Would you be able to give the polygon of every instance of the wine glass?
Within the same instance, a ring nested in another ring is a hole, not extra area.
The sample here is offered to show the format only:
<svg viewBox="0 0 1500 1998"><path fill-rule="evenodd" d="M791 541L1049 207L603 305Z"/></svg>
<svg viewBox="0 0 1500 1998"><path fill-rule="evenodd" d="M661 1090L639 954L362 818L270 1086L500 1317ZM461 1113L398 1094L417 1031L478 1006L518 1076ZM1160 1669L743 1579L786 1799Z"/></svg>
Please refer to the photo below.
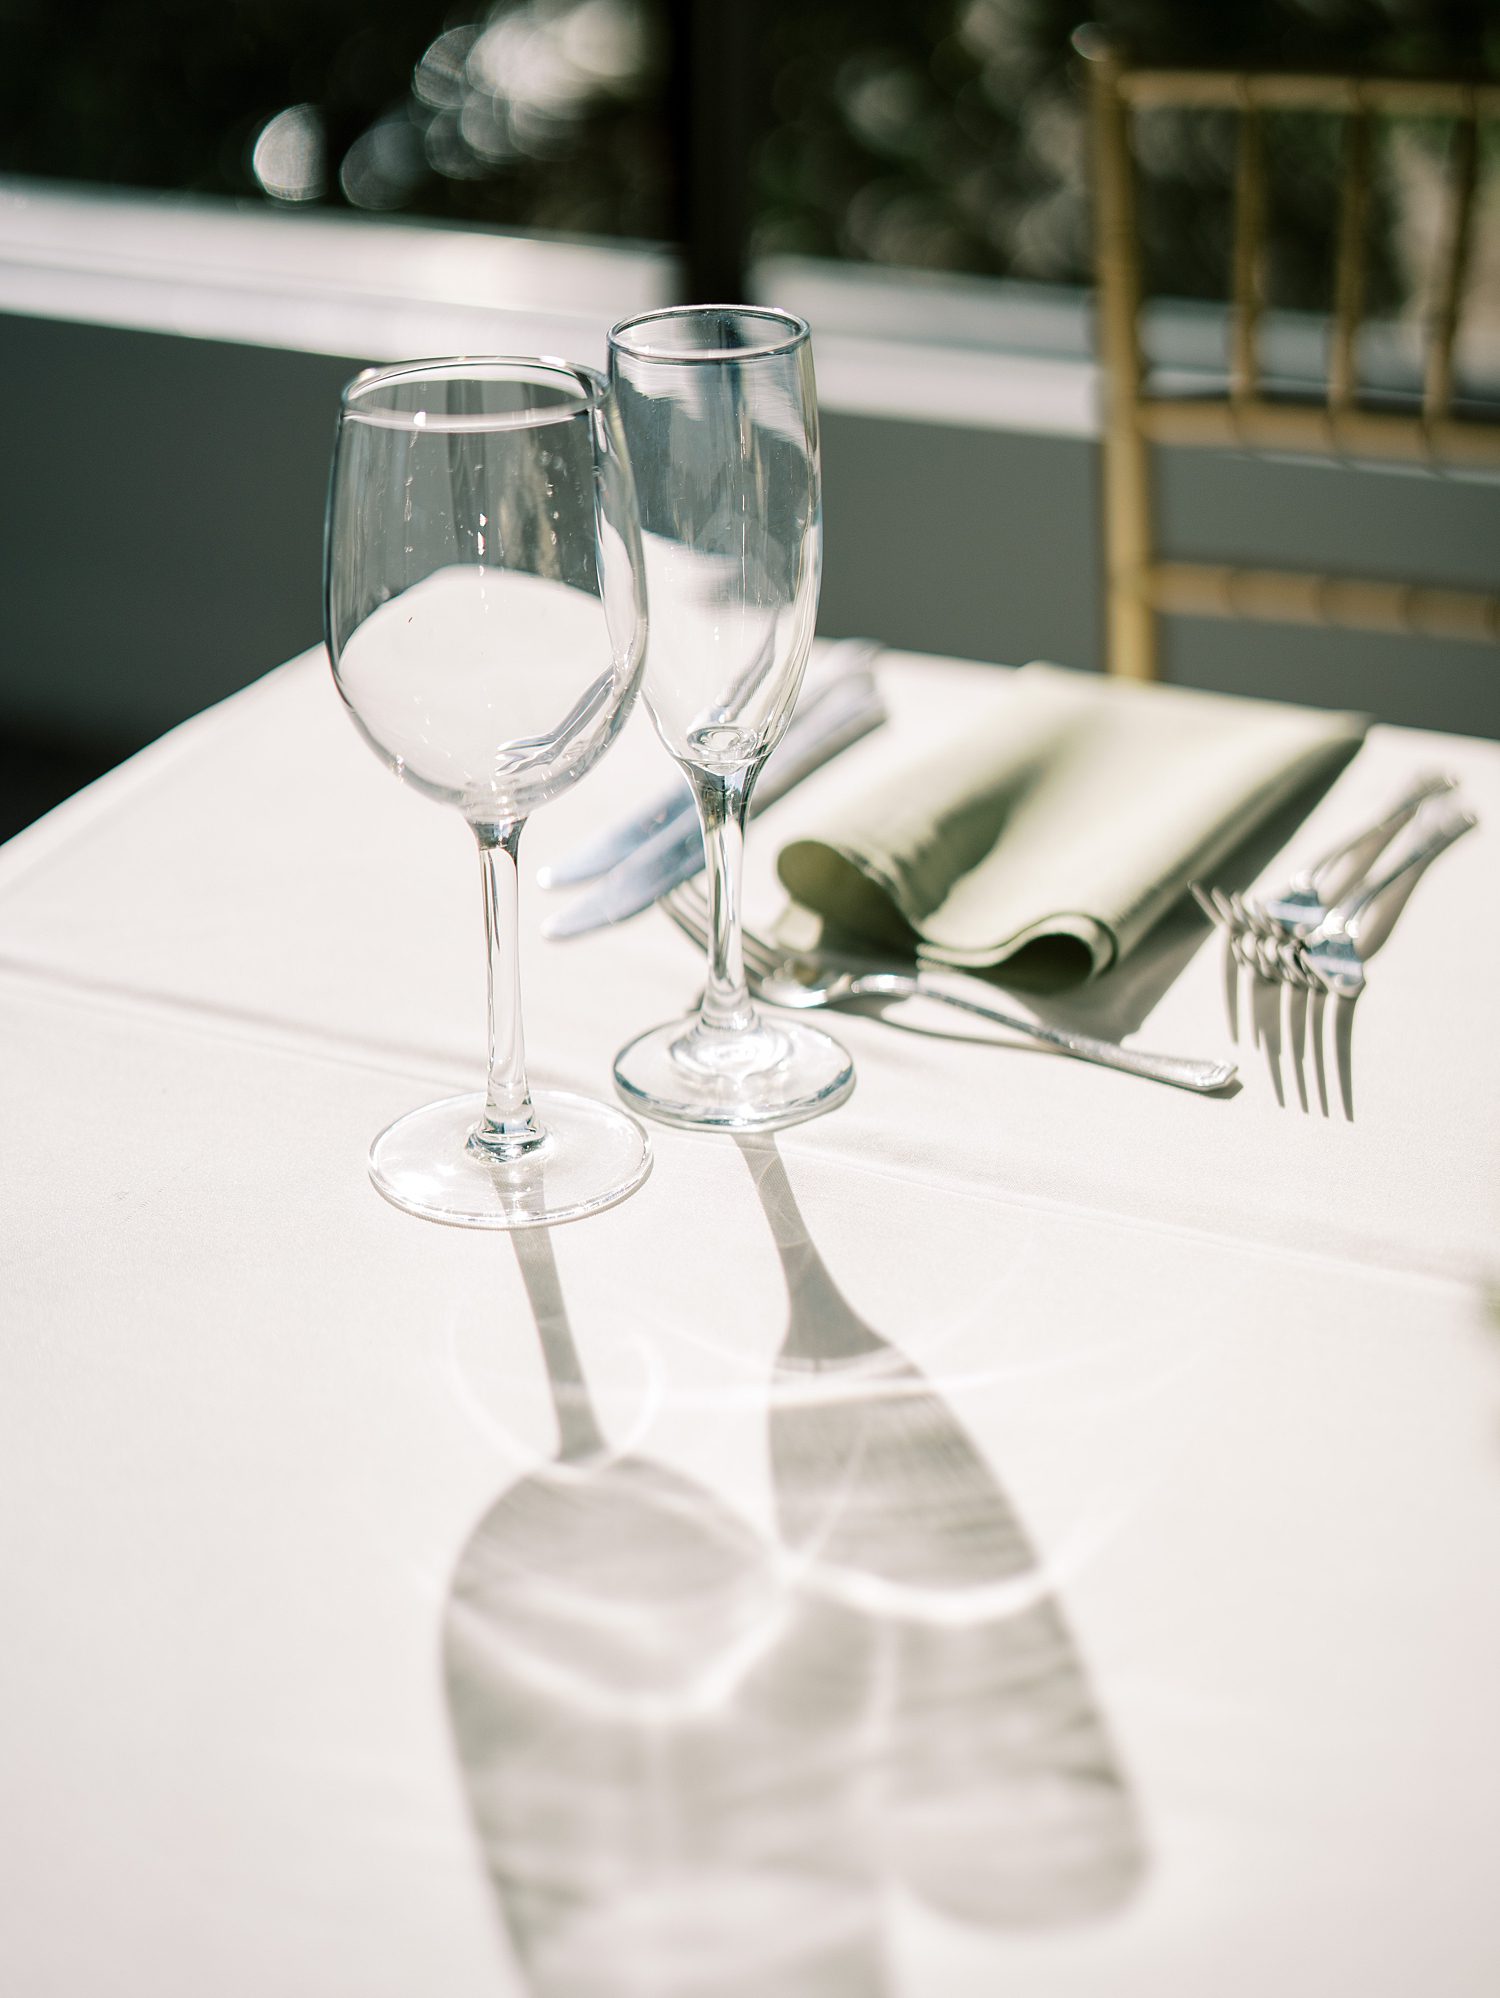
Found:
<svg viewBox="0 0 1500 1998"><path fill-rule="evenodd" d="M610 373L635 470L651 617L643 694L658 733L692 785L704 835L711 927L706 983L698 1013L634 1039L616 1058L615 1083L627 1103L660 1120L692 1127L763 1130L799 1121L839 1104L854 1086L851 1058L830 1036L801 1022L765 1021L750 1002L742 964L739 893L746 807L758 773L786 727L798 694L813 634L821 566L821 508L817 411L808 326L790 313L755 306L709 305L661 310L623 321L609 335Z"/></svg>
<svg viewBox="0 0 1500 1998"><path fill-rule="evenodd" d="M573 1219L614 1203L645 1179L651 1155L642 1126L616 1107L565 1092L530 1093L524 1065L517 942L518 840L529 813L583 778L618 735L638 688L647 626L634 493L612 396L600 374L559 361L505 357L425 361L364 372L344 391L333 463L325 545L325 632L336 684L361 734L384 763L423 795L462 811L479 844L488 948L490 1037L487 1090L435 1103L405 1116L374 1140L369 1167L377 1188L396 1205L432 1219L474 1227L522 1228Z"/></svg>

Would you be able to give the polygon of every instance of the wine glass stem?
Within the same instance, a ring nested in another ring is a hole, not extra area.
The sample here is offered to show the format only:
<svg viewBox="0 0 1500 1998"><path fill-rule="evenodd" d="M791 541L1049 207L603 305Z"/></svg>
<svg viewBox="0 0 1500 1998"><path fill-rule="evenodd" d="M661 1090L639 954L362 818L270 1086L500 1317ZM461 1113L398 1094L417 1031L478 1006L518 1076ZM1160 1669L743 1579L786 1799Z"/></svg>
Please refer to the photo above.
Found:
<svg viewBox="0 0 1500 1998"><path fill-rule="evenodd" d="M707 973L699 1017L700 1026L712 1032L737 1033L752 1027L756 1017L745 982L740 925L740 901L745 817L754 770L741 769L727 774L687 766L704 834L710 925Z"/></svg>
<svg viewBox="0 0 1500 1998"><path fill-rule="evenodd" d="M488 961L489 1063L484 1118L471 1135L468 1145L502 1161L519 1160L539 1146L545 1135L536 1117L530 1097L525 1068L518 949L518 848L524 821L474 827L480 851Z"/></svg>

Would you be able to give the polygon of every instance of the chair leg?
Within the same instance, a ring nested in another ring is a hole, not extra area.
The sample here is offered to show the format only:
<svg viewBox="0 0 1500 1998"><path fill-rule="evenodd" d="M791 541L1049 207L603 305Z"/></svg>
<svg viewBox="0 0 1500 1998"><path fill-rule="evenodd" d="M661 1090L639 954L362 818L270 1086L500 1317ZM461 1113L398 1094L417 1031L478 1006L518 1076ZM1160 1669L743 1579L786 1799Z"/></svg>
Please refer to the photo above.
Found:
<svg viewBox="0 0 1500 1998"><path fill-rule="evenodd" d="M1104 550L1107 599L1107 670L1113 675L1146 681L1158 678L1157 614L1146 593L1152 540L1150 473L1147 444L1138 427L1136 409L1115 393L1106 411L1102 455L1104 491Z"/></svg>
<svg viewBox="0 0 1500 1998"><path fill-rule="evenodd" d="M1125 582L1110 582L1108 609L1108 670L1112 675L1142 681L1152 681L1158 678L1156 614L1137 591Z"/></svg>

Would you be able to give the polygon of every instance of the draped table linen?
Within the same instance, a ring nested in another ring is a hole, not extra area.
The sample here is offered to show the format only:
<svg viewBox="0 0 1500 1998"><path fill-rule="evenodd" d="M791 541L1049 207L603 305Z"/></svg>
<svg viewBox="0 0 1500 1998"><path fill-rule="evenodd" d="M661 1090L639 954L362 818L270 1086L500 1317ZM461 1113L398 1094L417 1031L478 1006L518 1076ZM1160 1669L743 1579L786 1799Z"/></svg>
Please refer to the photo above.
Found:
<svg viewBox="0 0 1500 1998"><path fill-rule="evenodd" d="M1349 1020L1228 979L1218 941L1185 909L1065 1016L1164 1050L1238 1053L1242 1089L1206 1100L973 1034L921 1011L836 1020L860 1076L846 1109L754 1145L655 1128L653 1177L610 1214L522 1243L418 1223L373 1193L363 1154L385 1121L480 1071L483 971L472 842L459 820L400 790L355 738L313 653L165 738L0 851L4 1375L0 1444L7 1642L0 1653L4 1990L146 1994L873 1993L1490 1993L1500 1975L1500 1719L1500 1339L1494 1324L1500 1067L1493 1042L1499 747L1378 726L1291 842L1305 858L1433 764L1457 773L1482 826L1417 884ZM616 1045L691 996L698 967L660 913L566 945L542 944L539 892L522 899L529 1052L537 1080L603 1092ZM774 849L989 697L990 669L892 654L879 667L894 719L774 810L751 832L750 914L775 917ZM585 787L539 816L522 846L526 874L662 781L661 756L641 715Z"/></svg>

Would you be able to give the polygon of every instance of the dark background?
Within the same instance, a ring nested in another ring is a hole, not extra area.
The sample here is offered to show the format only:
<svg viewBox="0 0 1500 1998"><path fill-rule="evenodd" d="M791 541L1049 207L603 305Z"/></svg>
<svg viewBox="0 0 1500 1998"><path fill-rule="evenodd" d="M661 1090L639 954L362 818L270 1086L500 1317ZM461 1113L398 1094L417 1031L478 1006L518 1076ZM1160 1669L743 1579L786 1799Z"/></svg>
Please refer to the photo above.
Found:
<svg viewBox="0 0 1500 1998"><path fill-rule="evenodd" d="M453 8L416 0L97 0L0 0L0 174L230 199L259 209L344 211L494 229L676 244L683 296L746 296L754 259L782 255L1084 287L1090 279L1083 81L1069 39L1081 9L1062 0L510 0ZM0 838L195 708L240 684L247 669L221 636L245 592L244 553L215 532L211 491L108 396L79 422L95 444L92 515L118 523L109 554L125 595L79 583L75 652L93 676L86 697L0 718ZM952 503L950 596L974 627L944 635L950 649L995 657L994 610L981 587L1005 551L1045 544L1055 559L1011 590L1007 643L1088 664L1099 658L1096 582L1054 585L1095 563L1095 453L1082 439L986 438L914 424L901 425L898 459L855 418L834 418L825 433L830 548L826 628L876 631L894 643L922 642L902 604L900 550L841 550L873 477ZM202 392L219 462L264 470L265 491L238 495L257 536L255 604L244 611L244 651L260 666L305 644L331 407L355 360L236 350L237 403L213 404L214 357L172 337L0 318L0 352L12 379L69 384L70 408L95 376L101 343L133 342L129 371L143 398ZM1095 18L1140 61L1500 77L1500 5L1471 0L1100 0ZM1182 298L1221 298L1225 292L1232 130L1216 114L1157 114L1138 125L1143 219L1152 288ZM1337 122L1301 117L1273 134L1274 306L1324 308L1329 302ZM177 648L209 662L193 686L177 685L140 611L170 588L165 551L203 580L218 618ZM45 414L30 403L10 420L10 463L26 464L27 517L7 556L71 501L63 466L52 494ZM1412 284L1392 226L1389 159L1372 225L1372 308L1398 309ZM1424 512L1460 551L1488 531L1484 496L1437 493ZM255 408L276 407L305 462L266 464ZM6 642L50 659L57 633L28 627L22 605ZM1358 665L1383 643L1348 634L1350 699L1358 703ZM1437 123L1406 138L1440 157L1449 133ZM1044 631L1024 597L1029 579L1052 605ZM1221 625L1215 648L1266 641ZM1299 694L1290 665L1268 693ZM1183 477L1162 475L1165 512Z"/></svg>
<svg viewBox="0 0 1500 1998"><path fill-rule="evenodd" d="M131 0L0 0L0 172L269 200L255 148L270 121L293 109L312 160L282 199L505 228L669 241L717 231L721 260L790 253L1065 283L1089 280L1081 89L1068 38L1085 10L1081 0L512 0L445 7L426 0ZM1094 17L1140 61L1500 77L1500 11L1491 0L1098 0ZM1179 297L1216 295L1221 288L1230 136L1223 117L1162 114L1143 160L1156 282ZM1270 150L1278 168L1278 235L1288 244L1274 288L1283 304L1323 303L1334 122L1296 119Z"/></svg>

